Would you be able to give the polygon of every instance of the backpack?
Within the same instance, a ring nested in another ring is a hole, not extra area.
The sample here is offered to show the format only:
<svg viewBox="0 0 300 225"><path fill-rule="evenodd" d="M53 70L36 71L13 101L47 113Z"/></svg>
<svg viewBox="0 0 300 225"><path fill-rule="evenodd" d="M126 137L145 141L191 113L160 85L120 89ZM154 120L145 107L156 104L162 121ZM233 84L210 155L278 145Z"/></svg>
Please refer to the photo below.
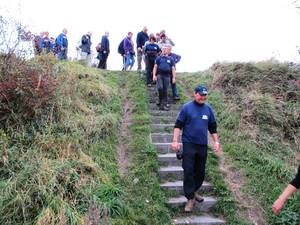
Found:
<svg viewBox="0 0 300 225"><path fill-rule="evenodd" d="M96 47L95 47L97 52L100 52L101 46L100 42Z"/></svg>
<svg viewBox="0 0 300 225"><path fill-rule="evenodd" d="M118 47L118 53L122 55L126 54L125 53L124 48L124 38L120 43Z"/></svg>

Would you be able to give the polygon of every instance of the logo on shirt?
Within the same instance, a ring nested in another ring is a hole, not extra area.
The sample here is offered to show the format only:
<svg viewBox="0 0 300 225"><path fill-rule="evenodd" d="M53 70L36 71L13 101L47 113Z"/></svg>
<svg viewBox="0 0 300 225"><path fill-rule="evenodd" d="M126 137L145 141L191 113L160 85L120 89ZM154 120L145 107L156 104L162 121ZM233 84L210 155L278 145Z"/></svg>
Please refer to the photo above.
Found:
<svg viewBox="0 0 300 225"><path fill-rule="evenodd" d="M167 60L167 63L170 63L170 60Z"/></svg>
<svg viewBox="0 0 300 225"><path fill-rule="evenodd" d="M202 119L207 120L208 119L207 115L202 115Z"/></svg>

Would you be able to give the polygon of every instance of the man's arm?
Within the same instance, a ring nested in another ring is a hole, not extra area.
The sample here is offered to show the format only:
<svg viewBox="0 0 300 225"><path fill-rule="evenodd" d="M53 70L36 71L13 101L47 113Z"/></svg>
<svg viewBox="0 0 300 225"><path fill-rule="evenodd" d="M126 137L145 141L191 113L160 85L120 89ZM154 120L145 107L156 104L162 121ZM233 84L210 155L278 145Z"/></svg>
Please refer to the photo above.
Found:
<svg viewBox="0 0 300 225"><path fill-rule="evenodd" d="M175 66L172 66L172 84L176 83L176 73Z"/></svg>
<svg viewBox="0 0 300 225"><path fill-rule="evenodd" d="M88 41L88 37L87 39L86 35L83 35L81 39L81 43L84 44L86 44Z"/></svg>
<svg viewBox="0 0 300 225"><path fill-rule="evenodd" d="M156 74L157 76L156 72L157 74L157 69L158 65L156 63L153 68L153 81L156 82L157 81L157 77Z"/></svg>
<svg viewBox="0 0 300 225"><path fill-rule="evenodd" d="M180 146L178 142L180 133L181 130L178 128L174 128L173 139L172 144L172 148L174 151L178 151L180 148Z"/></svg>
<svg viewBox="0 0 300 225"><path fill-rule="evenodd" d="M100 52L104 52L102 53L106 54L107 48L106 50L107 46L107 41L106 36L102 36L101 43Z"/></svg>
<svg viewBox="0 0 300 225"><path fill-rule="evenodd" d="M282 209L287 198L293 193L297 190L297 188L290 184L288 184L288 185L281 195L279 197L274 203L273 206L273 210L274 214L276 214L282 210L280 209Z"/></svg>
<svg viewBox="0 0 300 225"><path fill-rule="evenodd" d="M140 42L140 38L141 34L140 31L137 35L136 40L137 48L141 48L142 46Z"/></svg>
<svg viewBox="0 0 300 225"><path fill-rule="evenodd" d="M181 60L181 56L176 54L175 55L175 64L176 64ZM173 52L173 54L174 54L174 53Z"/></svg>
<svg viewBox="0 0 300 225"><path fill-rule="evenodd" d="M57 43L58 47L62 48L61 47L63 46L62 39L63 39L61 33L57 38Z"/></svg>
<svg viewBox="0 0 300 225"><path fill-rule="evenodd" d="M219 139L218 138L218 134L217 133L213 133L211 134L214 141L214 145L213 149L214 147L214 152L217 153L219 151L220 147Z"/></svg>
<svg viewBox="0 0 300 225"><path fill-rule="evenodd" d="M175 43L170 39L168 39L169 43L173 46L175 46Z"/></svg>

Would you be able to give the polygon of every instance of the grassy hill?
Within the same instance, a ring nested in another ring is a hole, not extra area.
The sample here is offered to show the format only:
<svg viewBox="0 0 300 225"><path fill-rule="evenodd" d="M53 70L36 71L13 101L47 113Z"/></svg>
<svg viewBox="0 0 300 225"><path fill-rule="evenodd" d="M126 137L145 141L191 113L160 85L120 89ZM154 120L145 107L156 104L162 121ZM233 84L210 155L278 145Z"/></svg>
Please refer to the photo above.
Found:
<svg viewBox="0 0 300 225"><path fill-rule="evenodd" d="M151 224L171 224L172 213L165 204L168 195L161 190L159 183L157 153L149 139L150 127L150 116L148 112L148 98L143 80L138 72L106 71L86 67L80 62L70 62L60 61L48 56L37 57L30 61L21 61L15 57L2 55L0 59L0 154L0 224L114 224L118 225ZM270 224L297 224L299 220L299 193L294 194L288 201L282 213L274 217L271 211L272 204L287 184L294 176L299 161L300 109L300 74L296 67L274 61L254 62L216 63L206 71L178 74L177 82L183 103L191 99L194 87L201 83L208 86L210 93L208 101L214 108L218 122L218 129L224 155L219 157L209 153L208 171L207 180L213 184L218 203L214 208L214 213L225 217L229 224L253 224L245 215L254 207L262 214L261 221L266 221ZM233 187L235 180L242 186L237 191ZM228 180L229 175L235 175L236 179Z"/></svg>

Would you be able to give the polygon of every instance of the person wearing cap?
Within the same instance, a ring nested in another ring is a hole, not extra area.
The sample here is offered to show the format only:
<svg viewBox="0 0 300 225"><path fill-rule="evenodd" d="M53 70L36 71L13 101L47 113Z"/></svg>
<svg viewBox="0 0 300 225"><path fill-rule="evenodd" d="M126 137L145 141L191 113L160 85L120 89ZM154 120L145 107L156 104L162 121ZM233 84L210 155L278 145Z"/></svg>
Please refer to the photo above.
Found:
<svg viewBox="0 0 300 225"><path fill-rule="evenodd" d="M185 208L185 212L192 212L195 201L200 202L205 200L197 193L203 183L205 175L205 167L207 158L208 144L208 130L214 139L214 144L213 148L215 153L219 152L220 145L217 132L217 122L212 107L205 102L207 98L208 91L205 85L200 85L195 88L194 95L194 100L184 104L180 110L174 126L174 132L172 145L172 149L177 152L180 148L179 140L179 136L182 129L182 136L183 156L182 167L184 171L184 178L183 185L185 197L188 199Z"/></svg>

